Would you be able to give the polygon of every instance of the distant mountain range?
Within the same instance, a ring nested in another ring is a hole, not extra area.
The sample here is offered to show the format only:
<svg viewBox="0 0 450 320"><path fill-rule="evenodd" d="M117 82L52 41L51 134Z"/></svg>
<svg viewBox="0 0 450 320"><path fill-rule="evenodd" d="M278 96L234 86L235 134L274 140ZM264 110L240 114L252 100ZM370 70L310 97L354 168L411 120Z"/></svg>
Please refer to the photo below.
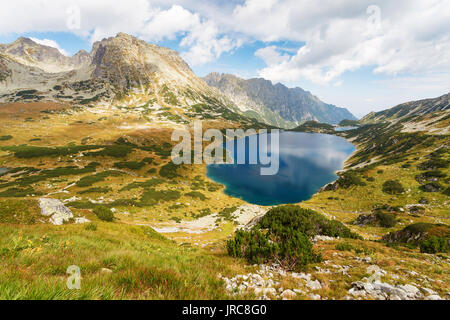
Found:
<svg viewBox="0 0 450 320"><path fill-rule="evenodd" d="M211 73L203 78L209 85L217 88L228 97L244 112L249 115L259 115L260 119L271 124L283 126L295 127L300 124L305 122L314 120L323 123L336 124L345 119L352 120L356 119L347 109L324 103L318 98L309 92L299 88L289 88L279 83L274 85L269 81L262 78L245 80L236 76L228 74Z"/></svg>
<svg viewBox="0 0 450 320"><path fill-rule="evenodd" d="M151 98L167 105L180 107L192 112L192 105L197 118L207 118L227 114L227 119L234 118L233 113L272 125L287 128L292 128L311 120L332 124L336 124L345 119L356 119L348 110L324 103L310 93L299 88L290 89L281 84L274 85L269 81L262 79L244 80L232 75L223 75L213 73L202 79L197 77L176 51L151 44L120 32L116 37L107 38L94 43L91 53L82 50L70 58L62 54L55 48L39 44L28 38L20 38L9 44L0 45L0 103L7 103L23 101L46 101L67 102L75 104L112 104L126 100L130 104L146 104Z"/></svg>
<svg viewBox="0 0 450 320"><path fill-rule="evenodd" d="M437 98L426 99L417 101L413 101L401 104L397 106L390 109L378 112L373 112L367 115L361 119L361 123L371 123L376 122L391 121L412 120L416 118L420 118L424 116L435 112L440 111L450 110L450 94L446 94Z"/></svg>

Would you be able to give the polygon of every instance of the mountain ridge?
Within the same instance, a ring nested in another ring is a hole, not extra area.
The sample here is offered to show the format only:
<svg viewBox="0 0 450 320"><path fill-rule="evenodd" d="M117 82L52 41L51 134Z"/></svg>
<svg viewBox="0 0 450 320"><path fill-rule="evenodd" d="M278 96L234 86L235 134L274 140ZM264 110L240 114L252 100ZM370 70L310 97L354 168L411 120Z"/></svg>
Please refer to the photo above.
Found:
<svg viewBox="0 0 450 320"><path fill-rule="evenodd" d="M315 121L333 124L337 124L344 119L353 120L357 119L347 109L324 103L317 97L299 87L293 88L289 88L280 83L274 84L268 80L260 78L255 78L246 80L230 74L211 73L203 78L209 85L217 88L231 98L242 110L246 111L250 110L263 113L266 109L278 116L284 121L289 123L292 128L307 121Z"/></svg>

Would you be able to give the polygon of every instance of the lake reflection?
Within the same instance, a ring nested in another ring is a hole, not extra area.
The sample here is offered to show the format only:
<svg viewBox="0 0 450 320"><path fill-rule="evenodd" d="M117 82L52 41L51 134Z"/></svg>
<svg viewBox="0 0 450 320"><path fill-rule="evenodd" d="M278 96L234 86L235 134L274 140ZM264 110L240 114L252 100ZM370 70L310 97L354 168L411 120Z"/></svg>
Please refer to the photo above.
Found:
<svg viewBox="0 0 450 320"><path fill-rule="evenodd" d="M241 198L250 203L262 205L274 205L300 202L308 199L323 186L335 180L337 176L334 172L341 169L345 161L355 149L353 145L342 138L330 135L289 132L280 132L280 168L278 174L273 176L260 176L260 165L209 165L207 169L207 176L213 180L226 186L225 193L231 196Z"/></svg>

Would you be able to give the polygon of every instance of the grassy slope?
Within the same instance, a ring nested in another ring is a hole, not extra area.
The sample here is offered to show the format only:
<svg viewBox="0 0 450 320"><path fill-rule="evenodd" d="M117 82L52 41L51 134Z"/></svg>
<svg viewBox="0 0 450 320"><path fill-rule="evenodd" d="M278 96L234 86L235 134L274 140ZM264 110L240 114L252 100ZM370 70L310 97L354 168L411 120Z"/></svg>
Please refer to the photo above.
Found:
<svg viewBox="0 0 450 320"><path fill-rule="evenodd" d="M229 258L189 247L177 246L174 242L163 237L150 228L113 223L96 222L97 230L86 230L84 225L67 225L57 228L47 225L24 226L5 224L0 229L0 266L0 299L222 299L227 297L220 282L215 275L220 272L227 273L236 265ZM67 290L65 283L67 278L66 269L70 265L76 265L80 267L82 274L81 290ZM111 269L111 273L102 272L102 268Z"/></svg>
<svg viewBox="0 0 450 320"><path fill-rule="evenodd" d="M208 191L204 166L195 166L180 172L181 176L161 183L154 189L179 191L182 195L180 199L147 207L117 206L119 212L130 214L116 214L119 220L113 223L99 223L88 209L74 209L75 214L98 222L98 231L90 231L79 225L65 225L59 228L41 223L35 197L12 199L9 206L18 206L12 215L1 212L12 212L2 199L0 206L0 251L1 270L0 298L107 299L123 298L172 299L210 299L227 297L217 277L218 273L233 275L248 270L241 261L226 257L223 242L233 231L233 223L225 222L212 232L196 235L181 233L170 235L178 244L164 239L149 228L134 226L135 224L174 223L171 219L178 218L189 220L207 208L214 212L243 202L223 194L221 189ZM16 113L17 106L12 107L1 114L0 136L11 135L12 139L0 142L0 146L20 145L63 146L71 142L80 145L85 138L90 137L89 144L109 144L123 136L146 145L159 145L170 140L170 126L160 125L144 129L138 127L149 123L136 113L96 115L88 111L78 111L71 115L62 110L51 114L39 112L50 107L59 110L62 106L37 105L30 109L20 105L22 112ZM442 193L426 194L421 191L415 177L418 173L416 164L424 161L423 157L438 147L439 142L425 148L419 147L411 150L397 163L373 166L360 175L376 178L365 186L318 193L310 200L302 204L344 222L351 222L360 212L369 212L377 202L403 206L417 201L424 196L431 200L424 216L415 217L406 213L400 215L401 222L392 231L415 221L446 222L449 214L444 202L449 200ZM342 275L327 276L314 271L313 264L307 271L327 284L319 294L333 298L343 298L352 281L359 280L365 273L366 266L354 261L359 256L370 256L379 265L389 272L403 275L405 282L416 281L407 271L414 270L429 278L441 281L431 283L430 287L442 294L449 290L448 265L431 256L420 254L417 250L388 248L379 242L355 241L354 245L373 248L372 253L341 252L335 249L336 241L317 245L327 259L336 264L352 266L349 277ZM160 177L157 172L168 160L151 151L135 150L122 160L109 157L51 157L31 159L18 159L5 151L0 151L0 167L30 167L44 169L73 165L84 166L93 161L101 163L96 172L110 170L116 161L140 161L146 157L154 158L153 162L138 170L124 170L124 175L96 183L92 187L109 187L113 190L107 194L100 193L78 194L78 192L89 188L69 187L66 193L51 194L53 198L67 199L76 195L84 201L103 197L107 200L138 198L145 192L143 188L119 191L128 184ZM46 194L60 190L77 181L86 174L50 179L33 185L36 190ZM80 266L83 274L82 290L78 292L66 290L65 283L67 278L66 269L71 263ZM394 197L382 193L381 186L387 179L402 180L407 193ZM391 229L350 226L369 239L377 239ZM208 199L204 200L183 196L191 191L201 191ZM206 249L193 249L181 243L208 244ZM190 203L187 207L173 207L173 202ZM113 270L112 274L101 273L101 267ZM408 168L401 168L407 161L412 165ZM226 128L230 123L216 122ZM124 122L133 128L121 128ZM194 183L198 175L202 183ZM152 167L157 173L147 173ZM7 176L0 180L15 180ZM42 132L42 127L51 128ZM29 142L37 138L42 140Z"/></svg>

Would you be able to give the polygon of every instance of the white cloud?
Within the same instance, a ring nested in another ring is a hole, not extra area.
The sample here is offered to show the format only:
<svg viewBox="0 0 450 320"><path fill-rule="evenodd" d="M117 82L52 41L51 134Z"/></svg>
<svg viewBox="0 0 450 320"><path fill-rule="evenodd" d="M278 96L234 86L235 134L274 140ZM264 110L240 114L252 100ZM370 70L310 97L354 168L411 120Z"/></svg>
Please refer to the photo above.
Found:
<svg viewBox="0 0 450 320"><path fill-rule="evenodd" d="M433 0L429 1L409 0L392 1L378 0L380 21L376 11L366 11L372 1L363 0L356 3L350 0L336 1L327 0L311 2L304 0L289 0L269 1L262 7L256 4L254 0L248 0L245 5L236 7L235 16L238 21L245 20L252 22L264 21L264 24L246 23L235 23L240 29L261 39L305 41L305 45L298 50L289 60L265 59L267 67L259 71L260 75L274 81L290 82L301 79L306 79L319 84L327 84L334 81L345 72L373 66L375 73L391 75L412 73L418 74L450 68L450 5L449 1ZM261 52L257 52L257 56L261 56ZM272 53L277 51L271 48Z"/></svg>
<svg viewBox="0 0 450 320"><path fill-rule="evenodd" d="M56 41L48 39L39 39L31 37L30 39L39 44L55 48L59 50L60 52L61 53L66 56L70 56L69 55L64 49L62 49Z"/></svg>
<svg viewBox="0 0 450 320"><path fill-rule="evenodd" d="M145 35L150 39L157 41L165 38L174 39L178 33L183 33L188 31L201 24L199 15L191 13L191 12L178 5L173 5L169 10L158 10L147 25L144 31Z"/></svg>
<svg viewBox="0 0 450 320"><path fill-rule="evenodd" d="M258 49L255 53L255 57L256 56L260 58L268 65L270 65L279 64L288 60L289 60L289 56L285 54L282 54L278 51L276 46L269 46L267 47Z"/></svg>

